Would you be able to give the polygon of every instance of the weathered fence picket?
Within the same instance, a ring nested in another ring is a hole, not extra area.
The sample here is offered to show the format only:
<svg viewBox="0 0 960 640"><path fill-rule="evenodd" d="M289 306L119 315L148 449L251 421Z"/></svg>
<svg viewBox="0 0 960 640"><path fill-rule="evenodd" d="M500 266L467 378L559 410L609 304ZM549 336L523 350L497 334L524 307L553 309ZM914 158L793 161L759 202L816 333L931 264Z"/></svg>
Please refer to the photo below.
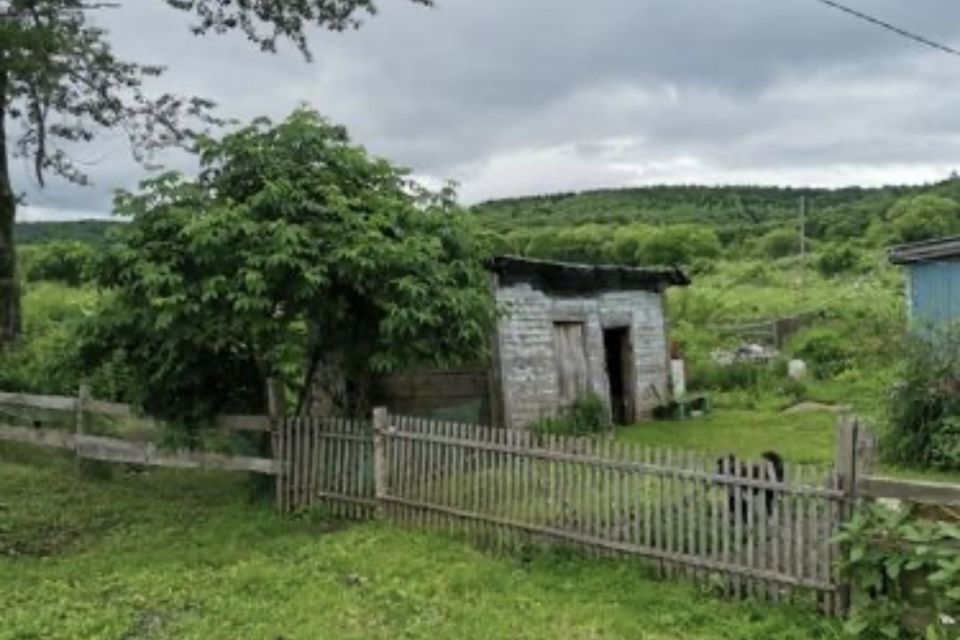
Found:
<svg viewBox="0 0 960 640"><path fill-rule="evenodd" d="M508 548L523 542L550 542L571 545L602 556L628 555L646 559L660 574L725 584L729 594L779 600L806 592L823 611L836 612L845 606L832 565L838 552L830 539L847 512L850 494L839 476L807 465L787 464L782 480L771 476L768 465L759 461L716 460L699 453L618 443L606 438L575 438L389 415L378 408L372 421L319 418L288 419L275 437L285 470L277 480L284 510L322 503L336 516L358 520L378 514L400 525L463 534L484 543Z"/></svg>

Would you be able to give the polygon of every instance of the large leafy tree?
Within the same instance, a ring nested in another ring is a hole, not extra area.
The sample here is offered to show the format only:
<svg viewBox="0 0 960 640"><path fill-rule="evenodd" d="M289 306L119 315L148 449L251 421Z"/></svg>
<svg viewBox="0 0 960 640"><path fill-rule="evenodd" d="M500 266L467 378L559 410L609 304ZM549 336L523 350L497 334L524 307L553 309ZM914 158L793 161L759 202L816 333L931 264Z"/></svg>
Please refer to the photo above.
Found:
<svg viewBox="0 0 960 640"><path fill-rule="evenodd" d="M93 322L84 340L86 364L128 362L133 399L149 412L188 425L201 425L205 417L232 403L235 410L260 410L265 378L277 375L305 391L320 369L332 372L328 410L364 413L371 374L413 363L448 363L479 358L484 353L494 312L482 259L486 251L469 215L458 209L447 193L428 193L410 182L403 171L351 144L345 130L302 108L278 125L262 119L219 140L203 139L199 145L202 173L194 180L172 173L146 182L139 193L120 196L117 209L133 219L107 250L99 275L109 304Z"/></svg>
<svg viewBox="0 0 960 640"><path fill-rule="evenodd" d="M123 130L129 136L135 156L143 160L156 148L188 143L199 127L210 123L210 101L171 94L149 95L143 82L164 72L161 67L121 60L112 52L106 32L89 21L90 13L118 7L119 3L90 0L0 0L0 344L17 336L21 327L13 232L18 198L16 186L11 183L8 158L21 155L30 161L41 185L47 173L84 185L89 177L68 153L73 145L91 141L102 131ZM337 30L359 26L361 15L375 12L374 0L159 0L173 8L194 14L193 31L198 34L240 30L262 49L272 52L281 40L289 40L309 58L306 31L311 25ZM425 5L430 0L411 0Z"/></svg>
<svg viewBox="0 0 960 640"><path fill-rule="evenodd" d="M888 214L896 240L903 242L915 242L960 233L960 203L950 198L929 194L903 198L892 206Z"/></svg>

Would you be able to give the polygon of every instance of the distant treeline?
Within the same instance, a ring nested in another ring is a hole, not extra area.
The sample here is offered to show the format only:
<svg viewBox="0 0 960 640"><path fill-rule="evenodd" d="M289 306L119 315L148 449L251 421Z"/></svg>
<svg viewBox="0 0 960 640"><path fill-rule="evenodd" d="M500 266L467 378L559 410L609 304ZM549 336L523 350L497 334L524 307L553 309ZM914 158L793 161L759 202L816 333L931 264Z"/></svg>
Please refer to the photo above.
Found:
<svg viewBox="0 0 960 640"><path fill-rule="evenodd" d="M805 236L807 250L830 253L830 271L840 263L853 263L852 248L879 248L893 244L960 233L960 178L955 177L929 185L870 188L808 189L750 186L661 186L558 194L493 201L476 205L473 210L492 237L496 251L546 258L630 264L694 263L723 256L732 259L747 257L777 258L800 253L799 213L801 195L806 199Z"/></svg>
<svg viewBox="0 0 960 640"><path fill-rule="evenodd" d="M850 246L876 247L960 232L960 178L954 177L928 185L827 189L750 186L657 186L556 194L488 201L471 208L485 229L490 232L496 252L592 262L616 262L628 264L686 263L723 256L735 259L745 256L781 257L799 250L799 200L804 195L807 209L805 235L810 249ZM16 230L19 245L75 242L95 246L104 242L108 231L124 223L116 221L88 220L67 222L19 223Z"/></svg>
<svg viewBox="0 0 960 640"><path fill-rule="evenodd" d="M861 236L873 220L882 217L893 204L905 196L931 194L960 200L960 179L952 178L935 184L915 186L892 186L876 188L806 189L754 186L657 186L558 194L498 200L482 203L472 208L488 227L501 233L526 227L574 226L592 223L618 225L636 223L655 225L678 223L708 225L714 229L724 245L797 221L800 196L806 196L808 207L807 236L814 239L836 239Z"/></svg>
<svg viewBox="0 0 960 640"><path fill-rule="evenodd" d="M125 223L112 220L81 220L75 221L40 222L18 222L15 226L15 234L16 242L21 245L39 244L62 241L74 241L86 244L98 245L105 242L108 231Z"/></svg>

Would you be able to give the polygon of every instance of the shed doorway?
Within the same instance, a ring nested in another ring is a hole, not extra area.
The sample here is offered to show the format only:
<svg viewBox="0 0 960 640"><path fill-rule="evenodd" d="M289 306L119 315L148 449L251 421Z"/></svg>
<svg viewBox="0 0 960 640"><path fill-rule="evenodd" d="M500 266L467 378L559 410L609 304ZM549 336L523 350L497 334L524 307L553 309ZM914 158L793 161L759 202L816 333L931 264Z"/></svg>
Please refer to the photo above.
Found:
<svg viewBox="0 0 960 640"><path fill-rule="evenodd" d="M606 371L609 384L609 393L612 419L615 424L629 424L634 422L633 407L635 407L632 381L633 361L629 327L604 328L603 333L605 352Z"/></svg>

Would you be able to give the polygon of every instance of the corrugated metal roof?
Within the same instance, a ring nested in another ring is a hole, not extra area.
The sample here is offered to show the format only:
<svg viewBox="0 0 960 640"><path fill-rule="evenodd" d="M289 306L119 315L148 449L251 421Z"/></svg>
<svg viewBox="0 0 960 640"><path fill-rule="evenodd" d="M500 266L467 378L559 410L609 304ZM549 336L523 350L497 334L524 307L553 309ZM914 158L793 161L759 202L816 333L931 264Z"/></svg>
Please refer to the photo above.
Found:
<svg viewBox="0 0 960 640"><path fill-rule="evenodd" d="M960 260L960 235L901 245L893 247L889 250L889 258L892 264L910 264L943 260Z"/></svg>
<svg viewBox="0 0 960 640"><path fill-rule="evenodd" d="M501 283L528 282L552 291L575 293L586 293L622 290L648 290L659 291L668 286L687 286L692 281L682 269L675 267L628 267L620 265L595 265L544 260L513 256L501 256L493 259L488 267L500 276Z"/></svg>

